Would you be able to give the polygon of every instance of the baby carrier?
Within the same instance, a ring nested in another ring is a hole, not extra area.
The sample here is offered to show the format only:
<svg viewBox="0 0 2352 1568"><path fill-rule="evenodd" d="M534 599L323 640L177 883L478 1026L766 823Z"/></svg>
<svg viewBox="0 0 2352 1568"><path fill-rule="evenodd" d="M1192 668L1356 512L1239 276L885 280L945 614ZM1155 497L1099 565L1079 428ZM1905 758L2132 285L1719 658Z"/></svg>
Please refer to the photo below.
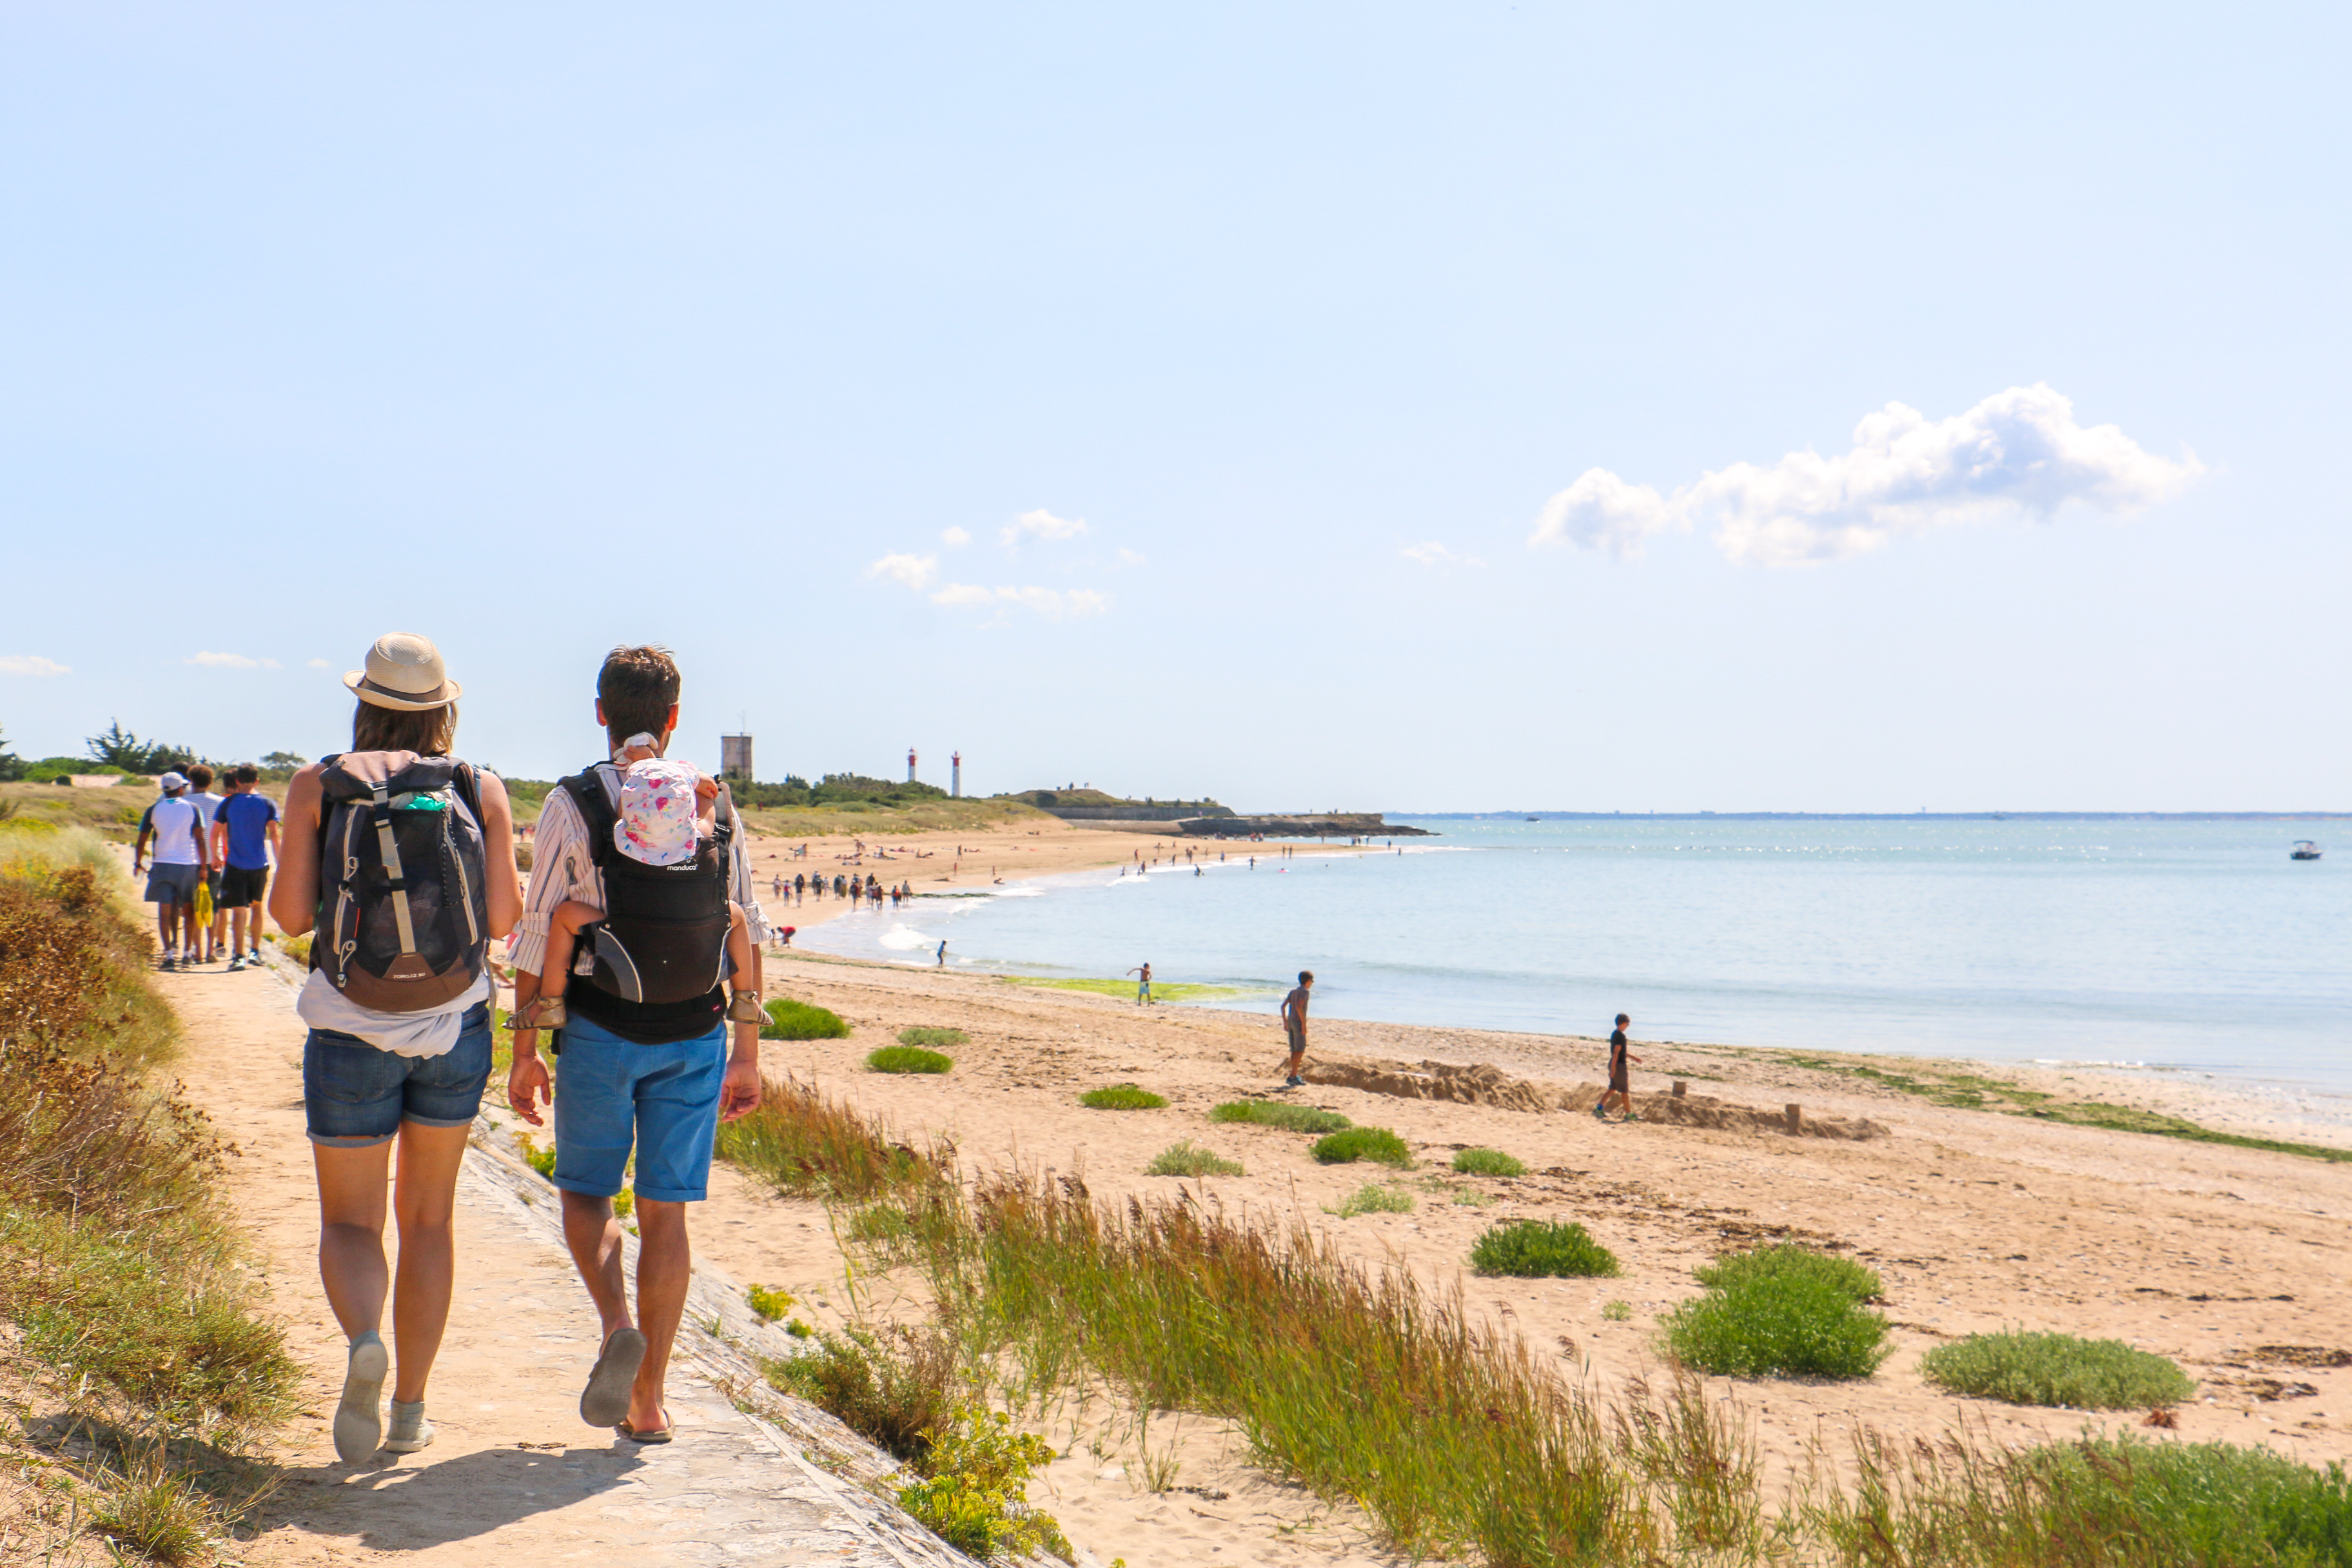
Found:
<svg viewBox="0 0 2352 1568"><path fill-rule="evenodd" d="M320 779L320 877L310 963L356 1005L386 1014L431 1011L472 988L484 973L488 940L486 860L478 775L471 765L445 756L425 757L404 751L342 753L323 759Z"/></svg>
<svg viewBox="0 0 2352 1568"><path fill-rule="evenodd" d="M610 766L598 766L560 781L583 819L590 858L603 878L605 913L579 932L580 952L591 955L592 973L570 976L564 994L566 1005L626 1038L650 1044L688 1039L708 1032L724 1014L726 948L730 927L728 889L730 844L738 825L724 786L715 805L715 835L687 859L667 866L647 865L618 851L614 838L617 815L605 778Z"/></svg>

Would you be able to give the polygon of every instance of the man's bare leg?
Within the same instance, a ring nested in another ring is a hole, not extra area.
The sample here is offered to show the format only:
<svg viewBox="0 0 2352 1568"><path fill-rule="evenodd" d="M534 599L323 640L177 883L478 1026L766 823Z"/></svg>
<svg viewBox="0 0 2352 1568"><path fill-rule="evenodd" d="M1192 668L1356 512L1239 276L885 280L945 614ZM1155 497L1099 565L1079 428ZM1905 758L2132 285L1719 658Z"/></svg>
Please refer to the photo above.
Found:
<svg viewBox="0 0 2352 1568"><path fill-rule="evenodd" d="M635 1208L641 1234L637 1274L637 1304L640 1326L648 1342L631 1396L628 1424L635 1432L659 1430L669 1423L663 1401L667 1368L675 1336L681 1323L692 1268L686 1203L639 1199Z"/></svg>
<svg viewBox="0 0 2352 1568"><path fill-rule="evenodd" d="M620 1225L608 1200L566 1190L561 1193L564 1236L576 1268L601 1317L601 1340L608 1340L616 1330L633 1327L625 1283Z"/></svg>

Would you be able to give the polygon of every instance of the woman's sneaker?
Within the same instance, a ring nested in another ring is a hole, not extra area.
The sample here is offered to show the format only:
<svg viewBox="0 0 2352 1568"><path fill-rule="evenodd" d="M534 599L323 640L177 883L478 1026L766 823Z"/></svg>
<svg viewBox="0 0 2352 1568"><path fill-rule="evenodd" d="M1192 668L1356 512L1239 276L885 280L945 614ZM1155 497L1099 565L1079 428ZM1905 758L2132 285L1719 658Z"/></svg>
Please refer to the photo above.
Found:
<svg viewBox="0 0 2352 1568"><path fill-rule="evenodd" d="M388 1353L378 1334L372 1331L352 1343L346 1379L331 1426L337 1455L347 1464L360 1465L373 1458L380 1446L383 1427L379 1406L383 1382L389 1366Z"/></svg>
<svg viewBox="0 0 2352 1568"><path fill-rule="evenodd" d="M390 1405L390 1425L383 1444L383 1448L394 1453L411 1453L423 1449L434 1441L435 1429L425 1415L425 1402L421 1399L413 1403L392 1401Z"/></svg>

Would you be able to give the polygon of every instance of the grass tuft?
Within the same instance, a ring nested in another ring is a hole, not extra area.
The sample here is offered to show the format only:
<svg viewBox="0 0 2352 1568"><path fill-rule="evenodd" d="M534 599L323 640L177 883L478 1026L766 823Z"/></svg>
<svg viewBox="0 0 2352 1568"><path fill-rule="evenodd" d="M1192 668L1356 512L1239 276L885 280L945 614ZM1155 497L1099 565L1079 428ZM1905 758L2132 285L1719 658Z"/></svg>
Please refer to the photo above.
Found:
<svg viewBox="0 0 2352 1568"><path fill-rule="evenodd" d="M1173 1144L1154 1157L1145 1169L1145 1174L1196 1177L1211 1175L1239 1176L1246 1173L1242 1163L1227 1159L1188 1140Z"/></svg>
<svg viewBox="0 0 2352 1568"><path fill-rule="evenodd" d="M1871 1376L1890 1352L1883 1343L1889 1325L1882 1315L1861 1308L1851 1288L1829 1270L1785 1267L1747 1274L1672 1310L1662 1322L1664 1343L1678 1362L1702 1372L1720 1375L1801 1375L1855 1380Z"/></svg>
<svg viewBox="0 0 2352 1568"><path fill-rule="evenodd" d="M803 1040L846 1037L851 1032L850 1025L827 1008L780 996L766 1003L765 1009L771 1022L760 1030L761 1039Z"/></svg>
<svg viewBox="0 0 2352 1568"><path fill-rule="evenodd" d="M1412 1212L1415 1202L1410 1194L1374 1184L1365 1184L1347 1197L1334 1212L1341 1218L1352 1218L1367 1214Z"/></svg>
<svg viewBox="0 0 2352 1568"><path fill-rule="evenodd" d="M1488 1148L1477 1147L1456 1152L1452 1163L1452 1169L1459 1173L1504 1177L1516 1177L1525 1174L1527 1168L1525 1163L1503 1152Z"/></svg>
<svg viewBox="0 0 2352 1568"><path fill-rule="evenodd" d="M892 1074L943 1074L951 1070L953 1062L951 1058L939 1052L914 1047L892 1046L877 1048L866 1058L866 1066L872 1071Z"/></svg>
<svg viewBox="0 0 2352 1568"><path fill-rule="evenodd" d="M1930 1380L1953 1392L2021 1405L2107 1409L2170 1405L2190 1397L2196 1385L2173 1361L2114 1340L2086 1340L2064 1333L2017 1331L1974 1335L1930 1349L1921 1359L1921 1373Z"/></svg>
<svg viewBox="0 0 2352 1568"><path fill-rule="evenodd" d="M808 1351L778 1360L762 1360L761 1372L772 1387L814 1403L901 1461L922 1468L931 1447L930 1433L947 1429L953 1421L958 1400L958 1352L951 1334L935 1327L922 1331L897 1327L880 1333L856 1327L839 1334L817 1331Z"/></svg>
<svg viewBox="0 0 2352 1568"><path fill-rule="evenodd" d="M1164 1108L1169 1102L1165 1097L1129 1083L1087 1090L1078 1097L1080 1105L1091 1109L1112 1110L1153 1110Z"/></svg>
<svg viewBox="0 0 2352 1568"><path fill-rule="evenodd" d="M155 1561L174 1565L197 1561L205 1552L215 1512L212 1503L190 1478L174 1473L157 1459L134 1464L118 1489L93 1510L92 1523L101 1533L131 1546Z"/></svg>
<svg viewBox="0 0 2352 1568"><path fill-rule="evenodd" d="M1352 1127L1328 1135L1316 1142L1309 1152L1318 1163L1330 1164L1369 1160L1401 1169L1410 1169L1413 1163L1409 1148L1399 1135L1387 1128Z"/></svg>
<svg viewBox="0 0 2352 1568"><path fill-rule="evenodd" d="M1305 1105L1280 1101L1245 1100L1219 1104L1209 1111L1209 1120L1215 1123L1251 1123L1293 1131L1319 1134L1341 1131L1353 1125L1347 1116Z"/></svg>
<svg viewBox="0 0 2352 1568"><path fill-rule="evenodd" d="M1694 1270L1697 1282L1709 1289L1732 1289L1766 1279L1794 1278L1816 1281L1838 1291L1856 1303L1869 1302L1884 1294L1878 1273L1857 1262L1790 1244L1780 1244L1743 1252L1725 1254Z"/></svg>
<svg viewBox="0 0 2352 1568"><path fill-rule="evenodd" d="M900 1031L897 1037L899 1044L909 1047L940 1048L960 1047L969 1042L969 1036L965 1031L950 1027L923 1026L910 1026Z"/></svg>
<svg viewBox="0 0 2352 1568"><path fill-rule="evenodd" d="M1580 1224L1525 1220L1496 1225L1481 1235L1474 1245L1469 1258L1474 1271L1481 1275L1533 1278L1614 1277L1622 1271L1618 1259L1591 1236Z"/></svg>

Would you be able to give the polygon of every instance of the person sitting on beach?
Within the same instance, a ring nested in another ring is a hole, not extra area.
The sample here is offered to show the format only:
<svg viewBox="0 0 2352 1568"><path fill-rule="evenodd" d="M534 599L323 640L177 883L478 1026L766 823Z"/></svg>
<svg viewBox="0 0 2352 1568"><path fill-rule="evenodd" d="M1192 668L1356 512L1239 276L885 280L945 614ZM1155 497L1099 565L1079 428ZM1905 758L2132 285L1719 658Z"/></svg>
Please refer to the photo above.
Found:
<svg viewBox="0 0 2352 1568"><path fill-rule="evenodd" d="M635 862L650 866L674 866L698 858L716 837L717 783L689 764L657 757L652 734L640 732L630 737L614 760L622 765L618 811L613 832L615 848ZM730 923L725 947L730 973L737 979L725 1016L730 1023L765 1025L758 991L742 989L739 982L753 974L752 942L742 906L731 900L726 904ZM549 919L543 973L570 974L578 934L604 917L603 908L576 899L559 903ZM562 993L545 992L514 1013L514 1028L563 1028L569 1018Z"/></svg>
<svg viewBox="0 0 2352 1568"><path fill-rule="evenodd" d="M1628 1061L1637 1062L1643 1059L1630 1055L1626 1029L1631 1021L1629 1015L1622 1013L1616 1016L1615 1027L1610 1037L1609 1078L1607 1089L1593 1110L1594 1118L1606 1121L1605 1110L1612 1099L1619 1101L1624 1108L1623 1121L1640 1121L1631 1106Z"/></svg>
<svg viewBox="0 0 2352 1568"><path fill-rule="evenodd" d="M1311 971L1300 971L1297 987L1287 994L1281 1006L1280 1014L1286 1034L1289 1051L1284 1088L1303 1087L1301 1070L1307 1048L1307 1028L1308 998L1315 978Z"/></svg>

